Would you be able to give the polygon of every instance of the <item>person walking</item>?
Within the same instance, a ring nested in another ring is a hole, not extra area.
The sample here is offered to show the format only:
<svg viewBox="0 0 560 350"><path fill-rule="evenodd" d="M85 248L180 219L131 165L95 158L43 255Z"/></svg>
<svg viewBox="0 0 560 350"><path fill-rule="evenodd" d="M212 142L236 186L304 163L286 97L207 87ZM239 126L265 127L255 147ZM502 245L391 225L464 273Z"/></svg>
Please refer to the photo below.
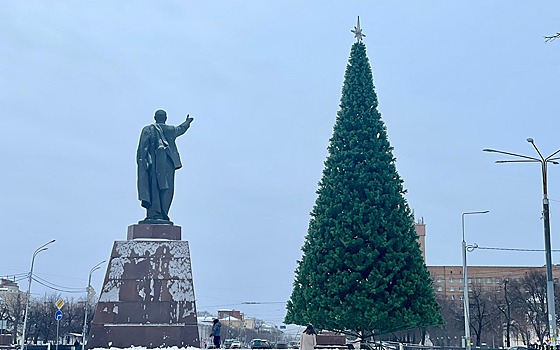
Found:
<svg viewBox="0 0 560 350"><path fill-rule="evenodd" d="M220 322L217 318L213 320L213 324L210 337L212 337L215 348L220 348L221 339L220 335L221 329L221 324Z"/></svg>
<svg viewBox="0 0 560 350"><path fill-rule="evenodd" d="M316 332L311 324L309 324L302 334L300 340L300 350L313 350L317 344L316 336Z"/></svg>

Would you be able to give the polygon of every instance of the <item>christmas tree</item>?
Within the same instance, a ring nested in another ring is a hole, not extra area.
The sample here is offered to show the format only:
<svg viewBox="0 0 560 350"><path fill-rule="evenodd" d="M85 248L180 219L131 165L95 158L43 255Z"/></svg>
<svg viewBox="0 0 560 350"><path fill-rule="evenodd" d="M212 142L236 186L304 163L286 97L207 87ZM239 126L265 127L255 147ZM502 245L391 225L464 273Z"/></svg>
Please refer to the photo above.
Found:
<svg viewBox="0 0 560 350"><path fill-rule="evenodd" d="M313 208L301 259L298 263L292 294L287 306L285 322L303 325L311 323L320 329L339 331L364 338L372 335L442 323L439 307L435 299L430 276L423 259L414 228L414 218L404 196L403 182L397 172L391 146L388 140L386 128L377 109L378 102L373 83L373 77L358 19L358 24L353 31L358 41L352 46L343 86L340 107L328 149L329 153L317 193L318 197Z"/></svg>

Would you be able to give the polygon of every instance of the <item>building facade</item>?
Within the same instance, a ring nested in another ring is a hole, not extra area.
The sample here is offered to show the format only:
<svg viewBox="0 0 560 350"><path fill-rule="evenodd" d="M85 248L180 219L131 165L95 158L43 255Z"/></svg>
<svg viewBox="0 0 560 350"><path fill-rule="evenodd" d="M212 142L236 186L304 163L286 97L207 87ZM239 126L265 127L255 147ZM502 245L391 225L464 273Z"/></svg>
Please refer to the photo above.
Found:
<svg viewBox="0 0 560 350"><path fill-rule="evenodd" d="M515 281L519 281L531 272L535 271L546 274L546 266L537 267L521 266L468 266L467 271L467 288L471 291L474 284L481 287L483 291L494 292L502 292L504 287L504 280ZM463 266L427 266L433 280L434 288L436 295L449 300L462 300L464 291ZM553 277L556 282L560 276L560 266L553 266Z"/></svg>
<svg viewBox="0 0 560 350"><path fill-rule="evenodd" d="M15 282L5 278L0 278L0 296L12 294L16 294L20 292L18 284Z"/></svg>
<svg viewBox="0 0 560 350"><path fill-rule="evenodd" d="M494 291L498 292L502 290L504 280L519 281L529 273L534 271L546 273L546 266L467 266L467 285L471 286L474 284L480 285L485 291ZM462 300L463 296L463 266L427 266L433 281L436 296L443 297L450 300ZM425 262L426 260L426 227L423 219L415 223L415 230L418 235L418 240ZM553 268L553 277L556 283L560 277L560 266L556 265Z"/></svg>
<svg viewBox="0 0 560 350"><path fill-rule="evenodd" d="M464 333L464 323L457 320L457 310L462 310L465 284L463 273L463 266L452 265L432 266L426 265L432 279L435 294L442 304L451 306L449 317L450 321L440 333L433 329L434 344L459 346ZM526 276L534 277L535 272L542 276L546 274L546 266L478 266L468 265L466 286L468 292L486 292L493 293L500 298L505 294L506 282L527 282ZM541 343L534 327L539 327L546 334L546 324L539 326L530 322L527 315L524 320L518 323L516 327L510 328L509 332L511 344L525 345L530 344ZM491 327L486 329L480 341L493 346L505 346L507 336L504 329L493 323ZM426 227L423 220L415 223L415 228L424 260L426 262ZM560 265L553 265L552 272L554 281L557 286L560 278ZM547 342L546 335L542 342ZM476 337L474 333L470 333L472 337ZM512 324L519 320L512 320ZM456 307L455 312L452 307ZM473 317L471 312L471 322ZM469 293L469 296L475 296Z"/></svg>

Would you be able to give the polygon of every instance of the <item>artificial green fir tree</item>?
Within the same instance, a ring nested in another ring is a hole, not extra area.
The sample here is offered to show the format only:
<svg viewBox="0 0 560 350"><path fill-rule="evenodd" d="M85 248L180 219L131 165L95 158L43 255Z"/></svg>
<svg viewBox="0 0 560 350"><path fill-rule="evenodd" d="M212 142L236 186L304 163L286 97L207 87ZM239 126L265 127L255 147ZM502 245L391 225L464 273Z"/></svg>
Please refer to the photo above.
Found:
<svg viewBox="0 0 560 350"><path fill-rule="evenodd" d="M303 325L310 323L321 329L333 330L365 337L377 334L441 323L442 320L432 287L430 276L424 263L414 228L414 218L404 197L403 182L398 174L385 126L377 109L378 103L373 83L373 78L358 22L354 32L358 41L353 44L346 71L340 106L329 147L329 153L317 193L318 197L312 211L307 236L302 248L303 256L297 267L293 291L287 306L285 322Z"/></svg>

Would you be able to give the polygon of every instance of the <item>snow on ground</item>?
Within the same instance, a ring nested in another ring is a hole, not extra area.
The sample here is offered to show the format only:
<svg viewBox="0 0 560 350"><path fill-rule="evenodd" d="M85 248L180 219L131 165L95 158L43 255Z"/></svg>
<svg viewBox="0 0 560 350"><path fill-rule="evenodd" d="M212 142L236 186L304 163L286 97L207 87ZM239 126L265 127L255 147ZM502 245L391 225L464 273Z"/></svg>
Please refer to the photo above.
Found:
<svg viewBox="0 0 560 350"><path fill-rule="evenodd" d="M156 348L159 350L198 350L201 348L192 347L180 348L176 346L172 346L174 347L170 347ZM126 348L124 349L129 350L154 350L145 347L141 347L133 346L132 347ZM118 350L122 348L110 347L112 348L94 348L91 350Z"/></svg>
<svg viewBox="0 0 560 350"><path fill-rule="evenodd" d="M159 350L200 350L200 348L193 347L179 348L175 346L171 347L156 348ZM131 346L133 347L125 348L125 350L153 350L155 349L149 349L151 348ZM94 348L91 350L118 350L122 348L110 347L112 348ZM250 350L250 348L242 348L238 350Z"/></svg>

